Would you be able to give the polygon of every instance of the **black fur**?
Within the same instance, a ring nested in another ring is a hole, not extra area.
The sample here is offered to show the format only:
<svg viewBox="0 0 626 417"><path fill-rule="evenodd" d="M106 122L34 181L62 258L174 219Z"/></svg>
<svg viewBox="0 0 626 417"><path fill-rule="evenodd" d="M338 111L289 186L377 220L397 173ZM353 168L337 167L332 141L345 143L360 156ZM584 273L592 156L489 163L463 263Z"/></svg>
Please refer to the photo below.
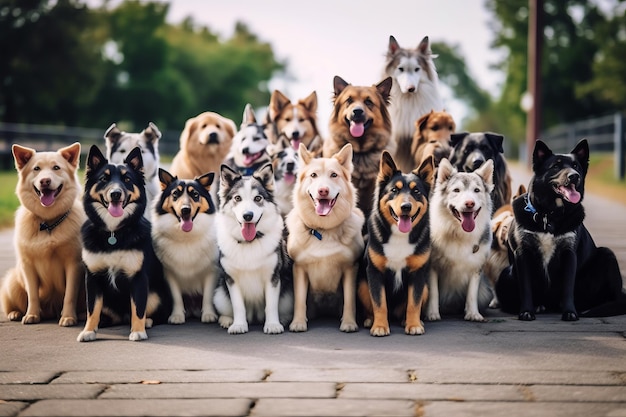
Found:
<svg viewBox="0 0 626 417"><path fill-rule="evenodd" d="M452 165L460 172L472 172L481 166L486 160L491 159L494 161L494 189L492 193L493 209L494 212L503 205L509 204L512 196L511 184L511 180L503 153L503 146L504 136L494 133L487 132L483 133L472 133L465 132L461 133L452 133L450 142L452 149L449 159Z"/></svg>
<svg viewBox="0 0 626 417"><path fill-rule="evenodd" d="M622 290L623 283L617 259L610 249L596 246L589 232L583 224L585 214L582 202L584 195L584 185L589 163L589 148L586 140L581 140L569 154L554 154L546 144L538 139L533 152L533 174L528 192L516 198L513 202L515 220L509 232L509 256L512 266L504 270L496 286L497 295L503 310L514 314L518 312L520 320L530 321L535 319L535 313L542 311L560 311L564 321L576 321L580 316L587 317L626 314L626 296ZM549 251L550 243L555 250Z"/></svg>
<svg viewBox="0 0 626 417"><path fill-rule="evenodd" d="M126 275L121 269L124 265L112 264L96 270L87 269L86 277L87 305L89 314L93 314L96 297L104 297L103 325L129 322L131 313L131 297L135 302L138 316L142 317L145 312L157 324L166 322L172 307L171 293L163 275L162 265L153 251L151 236L151 223L142 215L147 206L140 148L134 148L127 157L124 165L110 164L95 144L90 150L87 161L86 182L83 203L88 218L81 231L84 250L96 256L119 253L121 262L123 251L137 251L143 254L142 266L136 274ZM111 183L115 183L120 187L125 187L130 196L129 203L134 203L137 207L133 214L126 217L113 232L115 244L109 242L112 232L97 211L97 207L103 207L103 202L94 198L98 190L108 187ZM147 302L149 293L156 293L160 302L155 311L148 310ZM112 269L116 275L112 283L111 275Z"/></svg>

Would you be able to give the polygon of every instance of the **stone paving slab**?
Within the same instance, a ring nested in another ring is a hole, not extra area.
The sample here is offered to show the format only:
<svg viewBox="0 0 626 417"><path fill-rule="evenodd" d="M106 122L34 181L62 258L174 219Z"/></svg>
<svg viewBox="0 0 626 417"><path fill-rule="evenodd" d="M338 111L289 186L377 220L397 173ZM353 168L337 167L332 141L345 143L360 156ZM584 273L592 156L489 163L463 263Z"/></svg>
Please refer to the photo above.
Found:
<svg viewBox="0 0 626 417"><path fill-rule="evenodd" d="M305 399L292 400L288 399L277 399L273 400L261 399L256 404L249 416L291 416L296 417L301 416L316 417L335 416L349 417L354 416L374 416L405 417L424 416L420 412L420 408L414 401L406 400L362 400L340 399L333 400L327 399L321 399L317 400Z"/></svg>
<svg viewBox="0 0 626 417"><path fill-rule="evenodd" d="M524 401L524 394L517 386L511 385L451 384L392 384L364 383L360 384L352 383L344 386L339 393L339 398L354 399L408 399L418 401Z"/></svg>
<svg viewBox="0 0 626 417"><path fill-rule="evenodd" d="M100 384L82 384L50 385L52 384L40 385L7 384L0 387L0 399L4 400L19 401L31 401L47 399L88 399L95 398L105 390L107 386Z"/></svg>
<svg viewBox="0 0 626 417"><path fill-rule="evenodd" d="M593 417L626 417L626 405L620 404L570 403L566 402L554 403L510 403L488 402L434 402L423 406L423 417L497 417Z"/></svg>
<svg viewBox="0 0 626 417"><path fill-rule="evenodd" d="M186 383L233 382L259 382L265 379L269 372L257 369L234 369L222 370L218 369L216 370L198 370L194 371L182 370L140 371L135 370L127 371L73 371L64 373L54 380L52 384L100 383L107 384L117 384L126 383L133 384L144 383L148 384L167 383Z"/></svg>

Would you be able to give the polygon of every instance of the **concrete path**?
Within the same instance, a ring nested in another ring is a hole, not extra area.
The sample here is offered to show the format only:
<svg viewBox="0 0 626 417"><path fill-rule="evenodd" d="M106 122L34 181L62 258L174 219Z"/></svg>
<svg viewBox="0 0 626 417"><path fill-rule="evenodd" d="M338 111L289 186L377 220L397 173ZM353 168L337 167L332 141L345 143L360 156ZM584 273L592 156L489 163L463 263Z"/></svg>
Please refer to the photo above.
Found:
<svg viewBox="0 0 626 417"><path fill-rule="evenodd" d="M340 333L338 320L311 321L308 332L300 334L264 335L261 326L252 326L248 335L229 335L215 323L207 325L194 321L179 326L161 325L148 330L149 340L139 343L130 342L126 325L100 330L96 343L75 342L83 323L74 328L60 328L54 321L28 326L0 319L0 416L366 416L569 416L626 417L626 316L562 322L559 315L540 315L535 322L520 322L514 317L491 309L485 323L469 323L458 317L445 317L441 322L427 323L425 336L405 336L401 327L393 327L390 337L374 338L365 329L353 334ZM617 254L624 277L626 270L626 207L590 194L586 195L587 224L598 245L610 246ZM13 265L12 230L0 232L0 274ZM518 167L514 172L515 181L527 184L529 174Z"/></svg>

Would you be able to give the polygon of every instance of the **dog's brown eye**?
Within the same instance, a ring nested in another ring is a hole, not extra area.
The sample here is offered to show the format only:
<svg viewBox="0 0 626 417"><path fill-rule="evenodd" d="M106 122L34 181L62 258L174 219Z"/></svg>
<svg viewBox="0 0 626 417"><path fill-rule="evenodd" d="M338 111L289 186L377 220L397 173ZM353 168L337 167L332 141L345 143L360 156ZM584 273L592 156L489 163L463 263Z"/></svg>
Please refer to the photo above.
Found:
<svg viewBox="0 0 626 417"><path fill-rule="evenodd" d="M316 178L317 176L317 174L315 173L311 173L310 176L312 178Z"/></svg>
<svg viewBox="0 0 626 417"><path fill-rule="evenodd" d="M257 196L254 197L254 201L257 202L261 202L263 200L262 196L257 195Z"/></svg>
<svg viewBox="0 0 626 417"><path fill-rule="evenodd" d="M331 178L334 178L338 177L338 174L334 172L333 171L330 175Z"/></svg>
<svg viewBox="0 0 626 417"><path fill-rule="evenodd" d="M398 192L398 188L396 187L392 187L390 191L392 192L390 193L394 193L394 194Z"/></svg>
<svg viewBox="0 0 626 417"><path fill-rule="evenodd" d="M453 188L453 192L458 193L460 192L460 189L459 188L455 188L454 190Z"/></svg>
<svg viewBox="0 0 626 417"><path fill-rule="evenodd" d="M435 124L435 126L434 124L431 128L431 130L435 131L439 130L439 126Z"/></svg>
<svg viewBox="0 0 626 417"><path fill-rule="evenodd" d="M404 72L404 68L403 67L399 67L398 70L401 74L402 73Z"/></svg>
<svg viewBox="0 0 626 417"><path fill-rule="evenodd" d="M234 201L237 202L241 202L242 200L242 199L239 195L235 195L237 196L234 196Z"/></svg>
<svg viewBox="0 0 626 417"><path fill-rule="evenodd" d="M365 102L366 106L370 107L370 108L374 106L374 104L371 99L370 100L369 98L365 100Z"/></svg>
<svg viewBox="0 0 626 417"><path fill-rule="evenodd" d="M197 200L198 200L199 196L199 193L195 190L191 192L191 195L192 199Z"/></svg>
<svg viewBox="0 0 626 417"><path fill-rule="evenodd" d="M38 166L36 166L32 169L35 171L40 171L41 168Z"/></svg>
<svg viewBox="0 0 626 417"><path fill-rule="evenodd" d="M349 96L346 100L347 105L348 104L352 104L353 103L353 99L350 97Z"/></svg>
<svg viewBox="0 0 626 417"><path fill-rule="evenodd" d="M207 127L207 126L208 125L204 124L200 127L203 129Z"/></svg>
<svg viewBox="0 0 626 417"><path fill-rule="evenodd" d="M474 191L475 193L479 193L480 191L480 189L479 188L475 188Z"/></svg>

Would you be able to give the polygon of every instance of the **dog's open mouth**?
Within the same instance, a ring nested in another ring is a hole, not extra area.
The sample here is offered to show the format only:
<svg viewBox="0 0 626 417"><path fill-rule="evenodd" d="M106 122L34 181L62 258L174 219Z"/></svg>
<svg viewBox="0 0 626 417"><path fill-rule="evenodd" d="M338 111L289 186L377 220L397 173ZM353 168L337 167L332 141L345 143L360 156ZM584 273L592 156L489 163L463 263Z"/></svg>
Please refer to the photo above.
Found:
<svg viewBox="0 0 626 417"><path fill-rule="evenodd" d="M40 190L36 187L34 187L36 193L40 199L40 203L45 207L49 207L54 203L56 198L60 193L64 185L60 185L57 189L51 189L47 188Z"/></svg>
<svg viewBox="0 0 626 417"><path fill-rule="evenodd" d="M253 241L256 237L257 233L256 228L256 223L252 222L244 222L242 225L241 233L245 241L249 242Z"/></svg>
<svg viewBox="0 0 626 417"><path fill-rule="evenodd" d="M116 217L121 217L124 213L124 208L126 204L123 200L108 201L101 195L101 202L107 210L111 216Z"/></svg>
<svg viewBox="0 0 626 417"><path fill-rule="evenodd" d="M373 122L372 119L365 121L348 120L346 119L349 125L349 129L350 133L354 138L358 138L362 136L367 128L369 128Z"/></svg>
<svg viewBox="0 0 626 417"><path fill-rule="evenodd" d="M262 156L264 151L262 151L252 154L244 154L244 160L243 162L245 166L250 166L257 160Z"/></svg>
<svg viewBox="0 0 626 417"><path fill-rule="evenodd" d="M295 176L294 172L285 172L283 178L285 182L285 183L290 185L294 183L295 183L296 176Z"/></svg>
<svg viewBox="0 0 626 417"><path fill-rule="evenodd" d="M183 208L179 217L179 221L181 226L181 230L185 232L190 232L193 228L193 220L195 217L195 215L192 216L192 214L191 209L183 207Z"/></svg>
<svg viewBox="0 0 626 417"><path fill-rule="evenodd" d="M462 229L466 232L472 232L475 227L475 220L481 209L474 211L468 211L460 212L451 206L450 209L454 215L461 223Z"/></svg>
<svg viewBox="0 0 626 417"><path fill-rule="evenodd" d="M570 182L563 185L555 185L553 186L556 193L560 195L567 201L573 204L579 203L581 199L581 195L576 189L574 183Z"/></svg>
<svg viewBox="0 0 626 417"><path fill-rule="evenodd" d="M417 210L417 212L412 216L405 214L398 216L393 209L390 208L390 213L394 220L396 221L399 231L403 233L408 233L411 229L413 221L415 221L421 210L421 208Z"/></svg>
<svg viewBox="0 0 626 417"><path fill-rule="evenodd" d="M315 198L311 197L313 200L315 206L316 214L320 216L325 216L329 214L337 201L337 197L330 199L325 199Z"/></svg>

